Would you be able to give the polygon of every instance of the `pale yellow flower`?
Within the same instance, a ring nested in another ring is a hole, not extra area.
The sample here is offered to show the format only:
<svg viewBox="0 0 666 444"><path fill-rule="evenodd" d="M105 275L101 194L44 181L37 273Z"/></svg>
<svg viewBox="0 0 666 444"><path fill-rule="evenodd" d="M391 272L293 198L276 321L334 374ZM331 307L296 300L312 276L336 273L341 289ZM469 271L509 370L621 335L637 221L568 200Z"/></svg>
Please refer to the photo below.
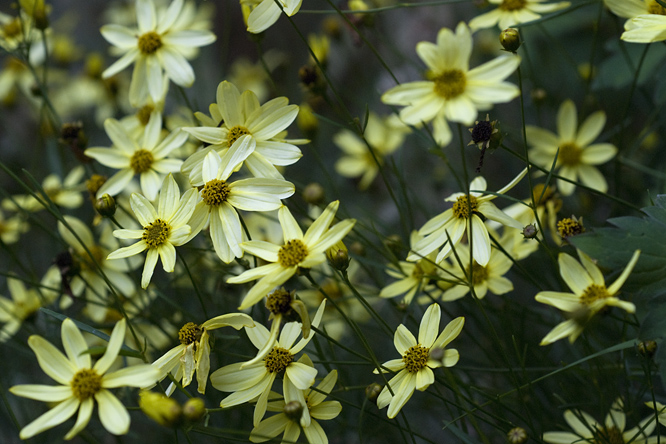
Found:
<svg viewBox="0 0 666 444"><path fill-rule="evenodd" d="M148 364L132 366L108 373L109 368L115 360L123 344L127 322L123 319L117 323L111 335L104 355L92 367L90 354L86 352L89 348L82 334L71 319L66 319L61 326L62 342L67 356L42 337L34 334L27 342L35 354L43 371L61 385L53 386L30 384L13 386L8 390L15 395L56 404L50 410L21 429L20 438L27 439L66 421L78 411L77 421L64 438L69 440L85 428L89 421L96 401L99 407L99 418L105 429L112 434L121 435L129 432L130 418L125 406L108 390L120 387L144 387L155 383L159 375L159 369Z"/></svg>
<svg viewBox="0 0 666 444"><path fill-rule="evenodd" d="M544 3L545 0L487 0L492 5L497 5L497 8L473 18L469 23L470 28L474 31L485 28L489 28L497 25L501 31L512 26L533 21L541 18L541 14L557 11L566 8L570 6L570 2L565 1L554 3Z"/></svg>
<svg viewBox="0 0 666 444"><path fill-rule="evenodd" d="M82 180L86 170L81 166L74 167L62 180L57 174L51 174L46 177L41 185L43 191L51 202L61 207L70 209L77 208L83 204L83 197L81 193L83 189ZM2 208L11 211L18 211L19 208L25 211L37 211L45 209L45 205L50 205L40 190L36 190L37 197L30 195L15 195L2 201Z"/></svg>

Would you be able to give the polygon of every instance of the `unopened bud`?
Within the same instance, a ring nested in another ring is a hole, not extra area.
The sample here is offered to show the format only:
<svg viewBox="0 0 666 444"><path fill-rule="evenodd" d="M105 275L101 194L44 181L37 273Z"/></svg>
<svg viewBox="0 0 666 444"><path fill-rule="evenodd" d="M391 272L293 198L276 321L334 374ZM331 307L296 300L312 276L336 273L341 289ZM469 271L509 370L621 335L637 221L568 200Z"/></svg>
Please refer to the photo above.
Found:
<svg viewBox="0 0 666 444"><path fill-rule="evenodd" d="M347 249L343 242L341 240L325 252L332 267L340 271L344 271L349 267L350 260Z"/></svg>
<svg viewBox="0 0 666 444"><path fill-rule="evenodd" d="M103 217L111 217L115 214L117 206L114 198L108 194L105 193L103 196L95 201L94 206L95 210Z"/></svg>
<svg viewBox="0 0 666 444"><path fill-rule="evenodd" d="M507 433L507 438L510 444L524 444L527 440L527 433L522 427L516 427L512 429Z"/></svg>
<svg viewBox="0 0 666 444"><path fill-rule="evenodd" d="M366 252L364 245L357 241L355 241L350 245L349 249L352 253L358 256L365 256Z"/></svg>
<svg viewBox="0 0 666 444"><path fill-rule="evenodd" d="M372 383L365 388L365 394L367 399L376 405L377 399L382 390L382 386L376 383Z"/></svg>
<svg viewBox="0 0 666 444"><path fill-rule="evenodd" d="M499 39L501 44L506 51L513 52L515 53L521 45L521 41L518 29L512 28L508 28L500 33Z"/></svg>
<svg viewBox="0 0 666 444"><path fill-rule="evenodd" d="M182 406L182 413L185 419L186 419L190 422L197 422L206 414L206 410L204 401L200 398L191 398Z"/></svg>
<svg viewBox="0 0 666 444"><path fill-rule="evenodd" d="M303 198L308 204L315 205L321 204L324 200L325 196L325 192L323 187L318 183L314 182L307 185L304 189L302 195Z"/></svg>
<svg viewBox="0 0 666 444"><path fill-rule="evenodd" d="M640 354L648 358L652 358L656 352L658 346L656 342L652 340L647 340L649 341L644 341L639 343L637 347Z"/></svg>
<svg viewBox="0 0 666 444"><path fill-rule="evenodd" d="M139 395L139 406L144 413L162 426L174 427L179 425L182 411L178 402L162 394L149 391L141 391Z"/></svg>
<svg viewBox="0 0 666 444"><path fill-rule="evenodd" d="M283 409L283 413L291 420L295 422L299 422L303 413L304 407L300 402L296 401L291 401L288 403L286 403Z"/></svg>
<svg viewBox="0 0 666 444"><path fill-rule="evenodd" d="M529 224L524 227L522 233L525 239L532 239L536 238L538 231L538 229L535 224Z"/></svg>

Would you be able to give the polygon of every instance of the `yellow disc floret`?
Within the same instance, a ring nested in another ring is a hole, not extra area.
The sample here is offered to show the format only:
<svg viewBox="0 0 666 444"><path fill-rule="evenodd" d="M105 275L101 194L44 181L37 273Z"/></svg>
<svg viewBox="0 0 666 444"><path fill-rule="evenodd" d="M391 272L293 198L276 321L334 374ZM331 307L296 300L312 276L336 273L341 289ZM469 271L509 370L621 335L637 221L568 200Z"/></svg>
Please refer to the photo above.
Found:
<svg viewBox="0 0 666 444"><path fill-rule="evenodd" d="M564 143L560 145L558 155L558 160L561 165L570 166L575 166L580 164L581 160L582 150L574 143Z"/></svg>
<svg viewBox="0 0 666 444"><path fill-rule="evenodd" d="M85 401L100 391L102 387L102 377L93 369L80 369L74 376L70 382L71 389L74 396L81 401Z"/></svg>
<svg viewBox="0 0 666 444"><path fill-rule="evenodd" d="M144 149L138 149L132 156L130 160L130 166L133 170L135 174L139 174L148 171L151 167L153 163L153 156L151 152Z"/></svg>
<svg viewBox="0 0 666 444"><path fill-rule="evenodd" d="M429 357L429 349L420 345L416 345L409 348L404 354L402 359L405 364L405 368L410 372L414 373L426 367Z"/></svg>
<svg viewBox="0 0 666 444"><path fill-rule="evenodd" d="M621 431L617 428L613 426L609 427L601 427L597 429L594 433L594 437L591 443L598 444L623 444L626 442Z"/></svg>
<svg viewBox="0 0 666 444"><path fill-rule="evenodd" d="M236 140L242 136L245 135L251 134L249 130L246 128L242 126L235 126L230 129L229 129L227 138L228 142L228 145L231 147Z"/></svg>
<svg viewBox="0 0 666 444"><path fill-rule="evenodd" d="M207 182L202 190L201 195L203 200L206 205L213 206L217 206L223 203L227 200L230 191L229 187L225 181L216 179L214 179Z"/></svg>
<svg viewBox="0 0 666 444"><path fill-rule="evenodd" d="M162 42L159 34L153 31L151 31L141 35L138 39L138 45L139 49L143 54L148 55L155 53L162 45Z"/></svg>
<svg viewBox="0 0 666 444"><path fill-rule="evenodd" d="M475 262L473 263L472 270L472 284L477 285L482 283L486 281L488 277L488 271L486 267L482 266Z"/></svg>
<svg viewBox="0 0 666 444"><path fill-rule="evenodd" d="M453 213L455 218L461 219L465 219L469 218L472 214L478 212L478 202L475 196L459 196L453 206Z"/></svg>
<svg viewBox="0 0 666 444"><path fill-rule="evenodd" d="M448 100L458 96L464 92L466 85L466 76L464 72L456 69L448 70L434 77L434 90L436 94Z"/></svg>
<svg viewBox="0 0 666 444"><path fill-rule="evenodd" d="M138 119L143 126L147 125L150 119L151 114L155 108L151 105L147 104L140 108L135 114Z"/></svg>
<svg viewBox="0 0 666 444"><path fill-rule="evenodd" d="M293 301L294 292L289 292L282 288L270 293L267 297L266 306L269 311L275 315L288 313L291 309L292 311L291 305L292 299Z"/></svg>
<svg viewBox="0 0 666 444"><path fill-rule="evenodd" d="M514 11L519 10L524 8L526 4L526 0L504 0L500 6L499 5L499 9L506 11Z"/></svg>
<svg viewBox="0 0 666 444"><path fill-rule="evenodd" d="M307 257L308 253L307 247L305 245L301 240L297 239L287 241L278 252L278 262L284 267L291 267L297 265Z"/></svg>
<svg viewBox="0 0 666 444"><path fill-rule="evenodd" d="M161 245L166 242L170 233L170 226L166 222L161 219L157 219L145 227L142 236L142 238L150 248L155 248Z"/></svg>
<svg viewBox="0 0 666 444"><path fill-rule="evenodd" d="M291 362L293 362L294 358L290 351L286 349L277 346L272 349L264 359L266 369L271 373L278 373L284 371Z"/></svg>
<svg viewBox="0 0 666 444"><path fill-rule="evenodd" d="M580 299L583 304L587 305L591 305L593 302L611 297L611 296L604 285L600 285L592 284L585 289Z"/></svg>
<svg viewBox="0 0 666 444"><path fill-rule="evenodd" d="M204 330L198 325L192 322L188 322L180 329L178 334L179 340L181 344L188 345L199 341Z"/></svg>
<svg viewBox="0 0 666 444"><path fill-rule="evenodd" d="M666 8L665 8L659 4L656 0L653 0L649 2L648 9L648 13L652 14L661 15L666 15Z"/></svg>

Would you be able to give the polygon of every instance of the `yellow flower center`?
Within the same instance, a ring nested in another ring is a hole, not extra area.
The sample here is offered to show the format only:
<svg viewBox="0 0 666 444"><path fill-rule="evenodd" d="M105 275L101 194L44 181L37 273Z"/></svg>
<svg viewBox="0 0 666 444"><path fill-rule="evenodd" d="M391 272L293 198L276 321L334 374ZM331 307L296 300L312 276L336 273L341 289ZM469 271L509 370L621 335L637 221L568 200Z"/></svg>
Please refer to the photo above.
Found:
<svg viewBox="0 0 666 444"><path fill-rule="evenodd" d="M287 291L283 288L281 288L268 295L267 298L266 306L269 311L275 315L287 313L291 310L291 302L293 298L293 294Z"/></svg>
<svg viewBox="0 0 666 444"><path fill-rule="evenodd" d="M286 349L275 346L264 359L266 369L271 373L278 373L284 371L291 362L293 362L294 358L290 351Z"/></svg>
<svg viewBox="0 0 666 444"><path fill-rule="evenodd" d="M433 78L435 84L434 89L435 93L441 97L448 100L458 96L464 92L466 85L466 77L463 71L456 69L448 70Z"/></svg>
<svg viewBox="0 0 666 444"><path fill-rule="evenodd" d="M179 340L181 344L188 345L199 341L203 332L202 327L192 322L188 322L179 330L178 334Z"/></svg>
<svg viewBox="0 0 666 444"><path fill-rule="evenodd" d="M666 8L660 5L657 1L653 0L649 3L648 8L648 13L653 14L662 15L666 15Z"/></svg>
<svg viewBox="0 0 666 444"><path fill-rule="evenodd" d="M161 245L166 242L170 233L170 226L166 222L161 219L157 219L145 227L142 236L142 238L150 248L155 248Z"/></svg>
<svg viewBox="0 0 666 444"><path fill-rule="evenodd" d="M581 157L582 151L575 143L563 143L559 148L558 156L558 160L561 165L571 166L575 166L580 164Z"/></svg>
<svg viewBox="0 0 666 444"><path fill-rule="evenodd" d="M132 156L130 160L130 166L133 170L135 174L139 174L148 171L151 167L153 163L153 156L151 152L144 149L138 149Z"/></svg>
<svg viewBox="0 0 666 444"><path fill-rule="evenodd" d="M145 105L139 109L136 113L136 117L140 120L141 125L145 126L148 124L152 111L153 113L154 107L151 105Z"/></svg>
<svg viewBox="0 0 666 444"><path fill-rule="evenodd" d="M162 45L160 35L153 31L151 31L141 35L138 39L138 45L139 49L143 54L148 55L155 53Z"/></svg>
<svg viewBox="0 0 666 444"><path fill-rule="evenodd" d="M80 369L74 376L70 382L73 394L80 401L84 401L94 395L102 389L102 377L93 369Z"/></svg>
<svg viewBox="0 0 666 444"><path fill-rule="evenodd" d="M22 29L20 19L17 17L11 21L3 26L2 29L5 38L14 38L20 36L22 32Z"/></svg>
<svg viewBox="0 0 666 444"><path fill-rule="evenodd" d="M422 369L426 367L429 356L429 349L417 344L417 345L410 347L404 354L402 359L405 364L405 368L411 373L415 373Z"/></svg>
<svg viewBox="0 0 666 444"><path fill-rule="evenodd" d="M297 265L307 257L308 253L307 247L305 245L301 240L297 239L287 241L278 252L278 262L284 267L291 267Z"/></svg>
<svg viewBox="0 0 666 444"><path fill-rule="evenodd" d="M212 206L216 206L220 205L226 201L229 195L230 190L226 182L218 179L214 179L207 182L202 190L201 195L203 200L206 205Z"/></svg>
<svg viewBox="0 0 666 444"><path fill-rule="evenodd" d="M566 238L572 236L578 235L585 231L583 225L579 222L571 218L564 218L557 223L558 232L562 238Z"/></svg>
<svg viewBox="0 0 666 444"><path fill-rule="evenodd" d="M236 140L242 136L245 135L251 134L249 130L246 128L242 126L235 126L230 129L229 129L227 138L228 142L228 145L231 147Z"/></svg>
<svg viewBox="0 0 666 444"><path fill-rule="evenodd" d="M527 0L504 0L500 6L499 5L499 9L506 11L512 11L519 10L524 8L527 2Z"/></svg>
<svg viewBox="0 0 666 444"><path fill-rule="evenodd" d="M595 444L623 444L626 442L623 436L622 432L612 425L611 427L603 427L595 431L594 436L592 443Z"/></svg>
<svg viewBox="0 0 666 444"><path fill-rule="evenodd" d="M600 285L592 284L585 289L580 299L581 303L587 305L591 305L593 302L611 297L611 296L604 285Z"/></svg>
<svg viewBox="0 0 666 444"><path fill-rule="evenodd" d="M476 197L472 196L459 196L453 206L453 213L455 218L461 219L465 219L469 218L472 214L478 212L478 202Z"/></svg>
<svg viewBox="0 0 666 444"><path fill-rule="evenodd" d="M488 272L486 267L482 266L475 262L473 263L472 270L472 284L477 285L482 283L486 281L488 277Z"/></svg>

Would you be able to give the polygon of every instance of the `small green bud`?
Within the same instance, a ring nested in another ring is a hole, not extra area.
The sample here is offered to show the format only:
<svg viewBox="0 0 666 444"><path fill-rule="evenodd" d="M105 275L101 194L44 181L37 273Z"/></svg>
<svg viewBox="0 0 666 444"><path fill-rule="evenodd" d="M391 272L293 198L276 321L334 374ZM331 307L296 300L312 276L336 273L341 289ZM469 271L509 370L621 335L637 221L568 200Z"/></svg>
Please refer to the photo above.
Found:
<svg viewBox="0 0 666 444"><path fill-rule="evenodd" d="M101 216L106 217L111 217L115 214L117 206L114 198L108 194L105 193L102 197L96 200L94 204L95 209Z"/></svg>
<svg viewBox="0 0 666 444"><path fill-rule="evenodd" d="M141 391L139 395L139 406L144 413L159 424L168 427L172 426L174 427L179 425L182 411L178 402L162 394L149 391Z"/></svg>
<svg viewBox="0 0 666 444"><path fill-rule="evenodd" d="M652 358L656 352L658 346L656 342L652 340L647 340L649 341L644 341L639 343L637 347L640 354L648 358Z"/></svg>
<svg viewBox="0 0 666 444"><path fill-rule="evenodd" d="M318 183L315 182L307 184L302 193L303 198L308 204L315 205L321 204L324 200L325 196L325 191L323 187Z"/></svg>
<svg viewBox="0 0 666 444"><path fill-rule="evenodd" d="M345 271L348 267L351 259L349 258L348 251L346 247L342 241L340 241L334 245L326 251L327 258L332 267L340 271Z"/></svg>
<svg viewBox="0 0 666 444"><path fill-rule="evenodd" d="M299 422L303 413L304 408L300 402L296 401L291 401L285 405L283 409L283 413L291 420L295 422Z"/></svg>
<svg viewBox="0 0 666 444"><path fill-rule="evenodd" d="M382 386L376 383L372 383L365 388L365 394L368 400L376 404L377 400L378 397L382 390Z"/></svg>
<svg viewBox="0 0 666 444"><path fill-rule="evenodd" d="M508 28L503 31L500 34L499 40L504 49L507 51L515 53L521 45L521 41L518 29L512 28Z"/></svg>
<svg viewBox="0 0 666 444"><path fill-rule="evenodd" d="M535 224L527 224L523 229L522 233L525 239L535 239L537 235L538 231L538 229Z"/></svg>
<svg viewBox="0 0 666 444"><path fill-rule="evenodd" d="M182 408L182 413L184 417L190 422L197 422L206 414L206 410L204 401L200 398L190 398L185 403Z"/></svg>

